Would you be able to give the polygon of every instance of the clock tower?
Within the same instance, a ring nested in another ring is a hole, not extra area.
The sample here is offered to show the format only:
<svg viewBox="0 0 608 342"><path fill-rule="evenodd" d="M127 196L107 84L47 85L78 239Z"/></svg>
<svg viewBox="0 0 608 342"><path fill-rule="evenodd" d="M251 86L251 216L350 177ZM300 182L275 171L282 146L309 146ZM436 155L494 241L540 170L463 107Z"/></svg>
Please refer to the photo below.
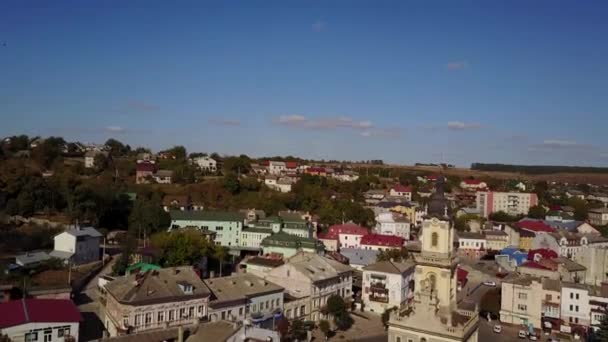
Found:
<svg viewBox="0 0 608 342"><path fill-rule="evenodd" d="M420 255L415 257L416 264L414 286L414 298L409 306L393 314L389 322L389 341L408 341L419 342L442 341L458 341L477 342L478 314L476 308L459 308L457 304L457 274L458 258L453 250L454 240L454 230L450 219L448 203L445 198L443 190L443 177L439 178L436 184L436 190L430 201L427 215L422 222L421 240L422 246Z"/></svg>

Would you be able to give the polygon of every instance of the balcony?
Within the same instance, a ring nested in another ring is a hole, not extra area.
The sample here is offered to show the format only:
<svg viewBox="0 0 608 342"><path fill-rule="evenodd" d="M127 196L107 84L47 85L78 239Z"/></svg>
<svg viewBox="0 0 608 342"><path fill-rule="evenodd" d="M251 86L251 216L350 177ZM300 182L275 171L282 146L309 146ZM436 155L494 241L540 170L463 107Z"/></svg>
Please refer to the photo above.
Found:
<svg viewBox="0 0 608 342"><path fill-rule="evenodd" d="M389 302L389 299L387 295L377 294L373 293L369 295L369 300L374 302L387 303Z"/></svg>
<svg viewBox="0 0 608 342"><path fill-rule="evenodd" d="M386 284L384 283L378 282L374 282L370 284L370 289L373 290L386 290Z"/></svg>

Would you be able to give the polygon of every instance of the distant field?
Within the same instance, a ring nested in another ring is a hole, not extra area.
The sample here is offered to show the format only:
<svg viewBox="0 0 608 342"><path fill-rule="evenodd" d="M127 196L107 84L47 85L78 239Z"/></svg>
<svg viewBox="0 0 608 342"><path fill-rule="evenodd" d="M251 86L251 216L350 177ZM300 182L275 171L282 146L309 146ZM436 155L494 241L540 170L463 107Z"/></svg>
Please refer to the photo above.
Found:
<svg viewBox="0 0 608 342"><path fill-rule="evenodd" d="M541 181L539 180L549 181L575 183L588 183L602 185L608 185L608 173L587 173L569 172L542 174L533 174L535 175L514 172L494 171L486 171L474 170L467 168L458 168L440 169L439 167L425 166L392 165L388 164L383 166L384 167L411 171L415 171L423 173L437 173L442 172L446 175L451 175L458 176L462 178L469 177L482 178L487 177L499 179L519 179L533 181ZM373 168L382 167L378 165L360 164L353 164L353 168L364 168L369 167Z"/></svg>

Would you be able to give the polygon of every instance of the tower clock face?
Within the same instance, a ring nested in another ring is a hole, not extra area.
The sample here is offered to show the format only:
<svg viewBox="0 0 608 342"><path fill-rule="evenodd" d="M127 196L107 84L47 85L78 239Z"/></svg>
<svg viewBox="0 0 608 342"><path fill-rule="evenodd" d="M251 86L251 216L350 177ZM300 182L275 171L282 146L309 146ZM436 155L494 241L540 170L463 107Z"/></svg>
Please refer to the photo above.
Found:
<svg viewBox="0 0 608 342"><path fill-rule="evenodd" d="M279 233L280 231L280 225L276 224L274 224L272 229L274 233Z"/></svg>
<svg viewBox="0 0 608 342"><path fill-rule="evenodd" d="M432 218L432 224L437 225L439 222L440 221L436 218Z"/></svg>

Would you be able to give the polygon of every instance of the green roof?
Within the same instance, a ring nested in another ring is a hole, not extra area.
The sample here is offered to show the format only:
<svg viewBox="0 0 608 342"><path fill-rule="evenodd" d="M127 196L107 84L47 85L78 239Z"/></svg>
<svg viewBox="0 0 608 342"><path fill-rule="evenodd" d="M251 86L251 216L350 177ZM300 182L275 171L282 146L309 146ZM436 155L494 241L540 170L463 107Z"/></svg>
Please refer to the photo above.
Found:
<svg viewBox="0 0 608 342"><path fill-rule="evenodd" d="M249 227L245 227L247 228L243 228L242 231L244 233L264 233L271 234L272 232L272 230L268 228L263 228Z"/></svg>
<svg viewBox="0 0 608 342"><path fill-rule="evenodd" d="M243 222L245 218L244 214L237 212L215 211L186 211L174 210L170 212L171 220L205 221L212 221Z"/></svg>
<svg viewBox="0 0 608 342"><path fill-rule="evenodd" d="M160 266L153 264L141 262L129 266L126 270L126 274L129 274L133 272L131 271L138 270L143 273L144 273L148 271L155 270L160 270L161 268Z"/></svg>
<svg viewBox="0 0 608 342"><path fill-rule="evenodd" d="M264 238L261 242L261 246L272 246L285 247L296 248L300 247L311 248L324 248L321 242L313 238L307 238L299 237L295 235L289 234L282 232L280 232Z"/></svg>

